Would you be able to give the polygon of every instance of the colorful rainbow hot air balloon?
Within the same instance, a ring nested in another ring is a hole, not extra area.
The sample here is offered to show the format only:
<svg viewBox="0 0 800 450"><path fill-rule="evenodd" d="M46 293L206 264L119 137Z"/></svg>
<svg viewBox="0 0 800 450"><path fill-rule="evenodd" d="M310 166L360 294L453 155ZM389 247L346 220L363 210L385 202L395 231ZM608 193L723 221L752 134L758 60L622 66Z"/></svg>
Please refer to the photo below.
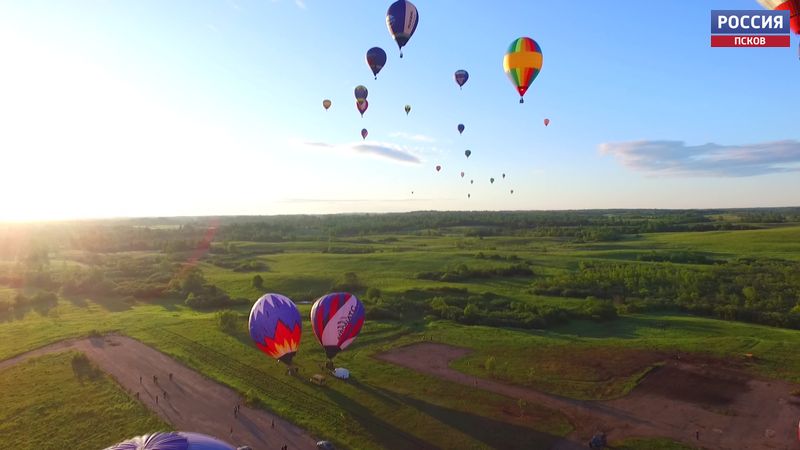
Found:
<svg viewBox="0 0 800 450"><path fill-rule="evenodd" d="M222 441L213 437L198 433L186 432L181 431L179 432L159 432L135 437L107 448L104 450L236 450L236 447Z"/></svg>
<svg viewBox="0 0 800 450"><path fill-rule="evenodd" d="M290 365L293 357L296 353L301 337L302 323L300 314L296 306L289 298L279 294L267 293L258 299L252 307L249 318L249 324L250 336L260 350L270 356Z"/></svg>
<svg viewBox="0 0 800 450"><path fill-rule="evenodd" d="M419 16L416 7L410 2L406 0L398 0L388 7L386 18L386 22L390 33L396 42L400 51L400 57L403 57L402 49L407 43L417 28Z"/></svg>
<svg viewBox="0 0 800 450"><path fill-rule="evenodd" d="M462 69L463 70L457 70L454 75L454 78L456 82L459 86L461 88L468 81L469 77L469 75L467 71Z"/></svg>
<svg viewBox="0 0 800 450"><path fill-rule="evenodd" d="M467 158L469 158L472 152L470 151L472 150L466 150L464 153Z"/></svg>
<svg viewBox="0 0 800 450"><path fill-rule="evenodd" d="M507 75L519 93L520 97L520 103L524 103L523 97L530 86L540 72L542 66L543 60L542 52L540 47L533 39L526 37L521 37L512 42L507 52L504 57L503 64L504 69Z"/></svg>
<svg viewBox="0 0 800 450"><path fill-rule="evenodd" d="M435 170L436 168L437 173L438 172L441 170L441 165L436 165Z"/></svg>
<svg viewBox="0 0 800 450"><path fill-rule="evenodd" d="M369 105L367 100L356 101L357 110L361 113L361 118L367 110L369 106Z"/></svg>
<svg viewBox="0 0 800 450"><path fill-rule="evenodd" d="M330 107L332 103L331 104L331 100L327 99L324 99L322 103L325 110L328 110Z"/></svg>
<svg viewBox="0 0 800 450"><path fill-rule="evenodd" d="M354 95L357 101L362 101L367 99L368 95L368 91L366 87L362 85L359 85L354 88Z"/></svg>
<svg viewBox="0 0 800 450"><path fill-rule="evenodd" d="M368 130L365 128L364 127L361 131L362 139L364 139L365 140L368 135Z"/></svg>
<svg viewBox="0 0 800 450"><path fill-rule="evenodd" d="M544 124L545 126L549 126L550 120L549 118L545 118L544 120Z"/></svg>
<svg viewBox="0 0 800 450"><path fill-rule="evenodd" d="M409 105L405 105L404 109L407 115L409 114L411 110L411 106Z"/></svg>
<svg viewBox="0 0 800 450"><path fill-rule="evenodd" d="M465 129L465 126L462 124L458 124L457 129L458 130L461 135Z"/></svg>
<svg viewBox="0 0 800 450"><path fill-rule="evenodd" d="M377 75L384 66L387 60L387 56L384 50L379 47L373 47L368 50L366 54L366 60L367 64L373 72L375 79L377 79Z"/></svg>
<svg viewBox="0 0 800 450"><path fill-rule="evenodd" d="M346 348L353 342L363 326L365 315L365 310L363 305L353 294L341 292L328 294L317 299L312 307L310 317L313 331L318 340L325 350L328 359L332 359L337 353Z"/></svg>

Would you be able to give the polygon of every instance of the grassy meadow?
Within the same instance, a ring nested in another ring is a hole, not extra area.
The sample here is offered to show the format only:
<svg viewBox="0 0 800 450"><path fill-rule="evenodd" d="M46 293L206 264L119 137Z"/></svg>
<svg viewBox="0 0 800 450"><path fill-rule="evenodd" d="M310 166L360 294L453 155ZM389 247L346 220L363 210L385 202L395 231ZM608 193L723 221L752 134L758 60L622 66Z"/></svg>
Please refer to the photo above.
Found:
<svg viewBox="0 0 800 450"><path fill-rule="evenodd" d="M578 399L607 399L625 395L649 369L675 353L699 353L713 358L741 360L746 352L755 355L746 365L756 375L800 382L800 356L790 350L800 345L800 331L727 320L670 307L634 310L613 299L618 312L612 320L595 320L583 311L588 300L580 296L536 293L536 282L580 272L587 262L687 269L700 273L714 269L713 265L648 260L655 255L685 252L724 262L748 257L790 262L800 260L800 224L781 223L748 230L627 233L610 242L516 232L477 236L460 227L396 232L376 231L350 236L298 237L275 242L251 241L219 235L195 261L192 248L95 251L84 248L52 248L50 259L38 268L57 280L62 273L84 273L126 288L139 278L149 285L175 283L157 273L121 278L135 267L180 265L189 261L207 281L232 299L248 299L219 308L195 309L174 296L143 298L134 295L65 293L62 287L55 300L33 301L44 288L17 281L12 275L26 260L7 258L0 268L0 301L12 306L0 311L0 360L62 339L85 336L92 332L119 332L141 340L310 431L345 448L413 448L425 445L442 448L545 448L574 429L562 414L529 404L521 412L516 399L456 385L377 360L372 355L425 337L474 350L452 365L456 370ZM55 426L71 448L99 448L126 436L164 428L104 377L90 382L100 384L93 402L85 402L66 355L47 356L0 372L0 418L48 407L53 413L31 420L22 415L0 428L0 444L17 443L23 434L43 435ZM358 284L354 290L368 304L367 324L353 345L336 357L336 364L352 370L352 382L333 381L324 389L307 381L325 359L307 321L312 301L347 280L346 273L356 274ZM302 376L288 377L282 365L264 356L251 344L246 327L249 304L265 292L280 292L294 299L305 318L303 339L296 361ZM469 314L450 320L429 307L438 295L452 309L452 295L488 313L507 306L549 319L530 327L470 324ZM129 417L130 425L92 436L91 445L80 443L81 427L60 427L78 409L87 418L108 414L115 420ZM225 333L217 326L217 310L230 309L241 314L235 332ZM625 448L685 448L662 440L630 440L620 443ZM374 317L380 309L403 311L395 318ZM504 275L513 266L529 268L529 275ZM46 393L64 384L67 388L57 399L48 399ZM190 233L172 225L152 233ZM253 287L254 275L262 277L263 287ZM21 295L31 301L13 303Z"/></svg>
<svg viewBox="0 0 800 450"><path fill-rule="evenodd" d="M72 359L77 353L67 353L48 355L30 360L0 371L0 448L55 450L70 448L98 449L123 440L144 430L168 430L172 428L145 407L134 400L111 379L102 373L82 372L74 367Z"/></svg>

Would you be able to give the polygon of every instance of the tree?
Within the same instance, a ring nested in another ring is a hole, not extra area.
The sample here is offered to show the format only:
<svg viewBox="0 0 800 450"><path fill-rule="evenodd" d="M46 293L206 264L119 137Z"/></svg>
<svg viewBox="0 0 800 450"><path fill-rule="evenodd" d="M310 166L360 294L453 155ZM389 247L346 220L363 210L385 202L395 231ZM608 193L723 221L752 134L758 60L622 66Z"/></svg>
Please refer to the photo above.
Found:
<svg viewBox="0 0 800 450"><path fill-rule="evenodd" d="M252 281L252 285L254 288L261 289L263 288L263 283L264 281L262 277L258 274L257 274L253 277Z"/></svg>
<svg viewBox="0 0 800 450"><path fill-rule="evenodd" d="M228 334L234 334L237 329L239 318L239 313L229 310L225 310L217 313L217 320L218 326L220 330Z"/></svg>

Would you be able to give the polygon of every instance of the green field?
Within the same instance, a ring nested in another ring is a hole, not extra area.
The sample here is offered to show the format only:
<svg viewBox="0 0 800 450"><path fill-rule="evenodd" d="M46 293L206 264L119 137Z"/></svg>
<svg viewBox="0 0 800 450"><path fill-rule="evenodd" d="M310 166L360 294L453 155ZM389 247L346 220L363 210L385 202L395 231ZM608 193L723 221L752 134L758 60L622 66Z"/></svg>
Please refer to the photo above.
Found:
<svg viewBox="0 0 800 450"><path fill-rule="evenodd" d="M222 333L215 320L216 309L196 311L177 298L135 298L131 295L61 294L56 302L13 303L20 293L30 300L54 287L13 284L19 260L1 265L0 301L13 306L0 314L0 360L66 338L113 331L127 334L173 356L206 375L260 400L264 407L345 448L411 448L421 441L445 448L540 448L570 433L574 428L561 414L528 404L521 415L517 400L453 384L377 360L375 354L425 337L474 350L452 366L460 371L578 399L609 399L627 394L647 371L677 352L698 353L723 360L741 360L746 352L754 355L746 369L757 375L800 382L800 356L790 350L800 345L800 331L713 318L716 313L692 314L675 305L631 313L625 301L614 300L619 318L593 321L582 296L536 294L537 283L580 272L584 264L627 265L706 273L742 258L764 259L780 269L800 258L800 225L785 225L756 230L630 234L609 242L514 233L476 237L455 226L435 232L374 232L355 237L293 239L282 242L256 242L232 239L215 242L196 265L207 281L229 296L248 300L225 307L241 313L237 328L233 334ZM264 356L252 344L245 328L249 304L264 292L280 292L296 300L305 319L302 346L295 360L304 376L319 371L324 358L307 320L311 302L345 280L349 271L357 276L357 292L368 306L368 320L356 343L337 357L337 364L352 370L353 383L333 383L324 390L306 381L308 377L288 378L282 366ZM194 252L167 252L156 250L103 252L65 248L42 269L53 281L75 270L118 286L165 283L185 270L160 275L155 267L180 267ZM30 411L47 405L46 392L58 384L46 370L47 366L60 367L59 377L71 374L65 357L54 355L0 373L2 392L14 385L13 371L30 370L39 394L24 400L2 398L0 416L11 417L18 402ZM438 296L458 311L467 311L459 301L475 306L485 317L501 317L507 307L546 318L532 326L470 325L466 315L447 321L430 307ZM79 397L64 396L56 415L45 416L45 420L15 420L5 435L19 440L20 433L40 434L63 421ZM139 420L113 436L97 436L92 445L73 448L95 448L119 438L151 431L164 425ZM87 418L133 402L108 395L80 404ZM619 448L682 448L665 441L630 441ZM686 255L714 260L716 265L651 260ZM782 292L767 293L754 277L755 294L780 296L789 305L792 280ZM370 315L382 309L402 311L394 320L375 319ZM531 275L501 275L514 265L529 268ZM81 429L63 429L65 442L77 442ZM231 266L258 263L261 269L237 271ZM157 229L159 233L187 233L172 226ZM792 317L786 307L775 304L775 313ZM255 274L262 276L263 288L252 287ZM726 299L742 294L729 288ZM652 300L643 296L635 300L646 305ZM114 384L103 378L91 382Z"/></svg>
<svg viewBox="0 0 800 450"><path fill-rule="evenodd" d="M99 449L125 439L144 430L170 430L169 425L160 420L156 415L134 400L112 380L101 373L84 375L74 372L71 360L76 353L71 352L40 357L0 371L0 447L19 449L47 449L58 450L66 448Z"/></svg>

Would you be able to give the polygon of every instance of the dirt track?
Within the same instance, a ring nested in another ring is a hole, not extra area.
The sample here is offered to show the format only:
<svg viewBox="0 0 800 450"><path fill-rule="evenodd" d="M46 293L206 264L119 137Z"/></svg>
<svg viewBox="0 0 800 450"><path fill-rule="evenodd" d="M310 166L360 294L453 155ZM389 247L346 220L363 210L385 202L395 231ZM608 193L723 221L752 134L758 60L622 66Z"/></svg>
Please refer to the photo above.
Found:
<svg viewBox="0 0 800 450"><path fill-rule="evenodd" d="M468 349L433 343L419 343L391 350L376 356L379 359L475 388L487 390L516 399L522 399L560 411L570 418L577 431L570 436L571 442L559 442L554 449L582 448L596 430L605 430L610 438L662 436L700 448L715 449L800 449L796 435L797 422L800 417L800 403L789 394L799 387L786 382L757 380L739 371L693 364L671 360L649 376L628 396L612 401L579 401L548 394L527 388L485 379L478 379L450 368L449 363L470 353ZM700 439L695 439L698 431Z"/></svg>
<svg viewBox="0 0 800 450"><path fill-rule="evenodd" d="M241 401L237 393L230 389L206 378L169 357L133 339L121 336L108 336L103 338L62 341L0 362L0 370L30 358L50 353L71 350L82 351L104 371L112 375L120 385L134 394L138 391L141 402L178 430L196 431L217 437L236 445L247 445L256 450L281 448L286 443L290 449L314 449L316 441L303 430L262 410L252 409L242 405L238 419L233 416L234 405ZM173 380L169 381L169 373L173 373ZM140 430L144 433L158 430ZM153 375L157 375L157 383L153 379ZM167 399L162 395L167 391Z"/></svg>

